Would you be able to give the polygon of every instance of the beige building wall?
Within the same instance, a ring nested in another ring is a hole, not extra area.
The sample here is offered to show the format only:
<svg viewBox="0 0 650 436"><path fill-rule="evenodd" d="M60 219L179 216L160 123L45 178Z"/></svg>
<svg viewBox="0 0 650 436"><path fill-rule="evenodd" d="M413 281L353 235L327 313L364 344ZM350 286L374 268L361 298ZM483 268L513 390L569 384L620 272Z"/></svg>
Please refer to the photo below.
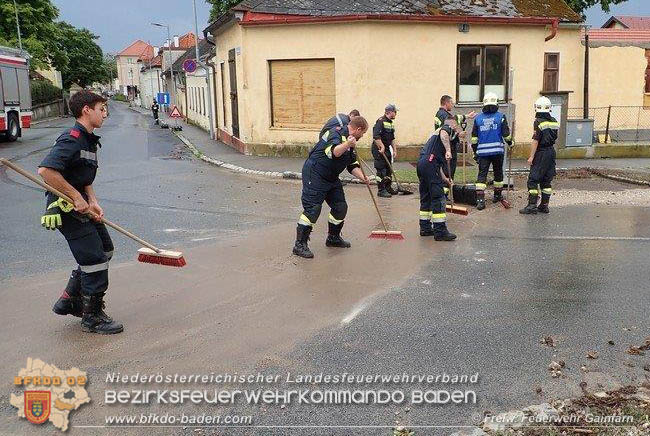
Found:
<svg viewBox="0 0 650 436"><path fill-rule="evenodd" d="M458 44L509 45L509 62L515 73L513 102L518 106L516 139L521 143L530 142L534 117L533 103L540 96L543 80L544 52L560 52L560 90L574 91L570 96L569 107L580 107L582 103L584 52L578 28L561 28L553 40L544 42L551 28L539 26L471 25L470 33L460 33L456 24L354 22L350 23L253 27L231 26L217 36L216 66L224 62L224 83L226 94L226 110L223 114L222 81L218 76L216 93L219 127L232 134L229 93L228 50L239 47L241 51L236 57L239 98L240 139L246 143L313 144L317 136L316 129L272 128L268 60L323 58L335 58L336 107L339 112L347 112L353 108L358 108L371 124L382 115L386 103L396 103L400 109L396 122L397 142L406 145L422 145L433 131L433 118L439 106L439 97L444 94L456 95L456 61ZM361 144L370 145L370 135L366 135ZM350 41L356 41L357 49L351 48ZM324 121L334 114L323 114Z"/></svg>
<svg viewBox="0 0 650 436"><path fill-rule="evenodd" d="M209 130L209 117L208 94L208 89L204 74L205 74L204 69L198 69L196 73L203 74L201 77L194 74L186 74L186 88L188 107L184 113L191 122L200 127L206 130Z"/></svg>
<svg viewBox="0 0 650 436"><path fill-rule="evenodd" d="M54 85L60 88L63 88L61 72L53 68L46 69L48 70L42 69L36 69L36 71L48 80Z"/></svg>
<svg viewBox="0 0 650 436"><path fill-rule="evenodd" d="M141 64L138 63L138 56L117 56L117 62L118 78L120 83L123 88L122 91L126 94L126 86L135 86L140 87L140 72Z"/></svg>

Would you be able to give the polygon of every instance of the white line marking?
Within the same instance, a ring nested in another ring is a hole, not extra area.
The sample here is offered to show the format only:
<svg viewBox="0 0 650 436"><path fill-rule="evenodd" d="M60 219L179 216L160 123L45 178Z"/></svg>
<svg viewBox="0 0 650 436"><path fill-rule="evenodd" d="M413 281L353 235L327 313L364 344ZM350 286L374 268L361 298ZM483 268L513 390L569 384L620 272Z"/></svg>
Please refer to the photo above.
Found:
<svg viewBox="0 0 650 436"><path fill-rule="evenodd" d="M549 240L601 240L624 241L650 241L650 237L613 237L603 236L542 236L538 239Z"/></svg>
<svg viewBox="0 0 650 436"><path fill-rule="evenodd" d="M341 326L347 325L353 321L360 313L368 307L375 297L371 296L363 300L353 308L351 312L344 317L341 322Z"/></svg>

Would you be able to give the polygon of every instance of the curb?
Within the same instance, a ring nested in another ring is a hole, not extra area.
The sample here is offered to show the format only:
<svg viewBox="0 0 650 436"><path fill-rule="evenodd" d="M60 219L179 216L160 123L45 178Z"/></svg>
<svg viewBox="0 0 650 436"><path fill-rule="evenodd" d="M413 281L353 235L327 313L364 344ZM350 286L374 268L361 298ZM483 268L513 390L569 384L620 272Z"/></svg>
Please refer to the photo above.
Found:
<svg viewBox="0 0 650 436"><path fill-rule="evenodd" d="M587 171L599 177L620 182L625 183L641 186L650 186L650 182L642 180L633 179L625 177L607 174L598 169L590 168L586 168Z"/></svg>

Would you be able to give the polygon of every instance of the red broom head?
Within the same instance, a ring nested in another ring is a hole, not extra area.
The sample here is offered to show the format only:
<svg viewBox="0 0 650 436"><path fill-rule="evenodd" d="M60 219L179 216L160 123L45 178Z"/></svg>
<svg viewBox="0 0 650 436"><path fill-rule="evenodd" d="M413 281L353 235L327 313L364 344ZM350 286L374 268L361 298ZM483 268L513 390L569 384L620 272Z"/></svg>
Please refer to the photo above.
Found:
<svg viewBox="0 0 650 436"><path fill-rule="evenodd" d="M404 240L404 238L401 231L381 231L377 230L379 231L373 231L369 236L369 238L374 239L385 239L400 240Z"/></svg>
<svg viewBox="0 0 650 436"><path fill-rule="evenodd" d="M147 248L143 248L139 250L138 261L144 263L166 266L177 267L182 267L186 265L186 262L181 252L162 251L158 253Z"/></svg>

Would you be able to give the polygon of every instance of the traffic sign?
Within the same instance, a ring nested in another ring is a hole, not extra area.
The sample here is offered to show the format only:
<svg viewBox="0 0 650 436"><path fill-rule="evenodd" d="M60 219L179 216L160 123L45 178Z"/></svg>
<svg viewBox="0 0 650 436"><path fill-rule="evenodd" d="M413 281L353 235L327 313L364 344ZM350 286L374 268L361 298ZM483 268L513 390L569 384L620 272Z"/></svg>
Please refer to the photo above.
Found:
<svg viewBox="0 0 650 436"><path fill-rule="evenodd" d="M169 105L170 103L170 94L168 93L158 93L157 96L157 100L158 104Z"/></svg>
<svg viewBox="0 0 650 436"><path fill-rule="evenodd" d="M170 112L170 117L173 118L181 118L182 116L177 106L174 106L174 107L171 113Z"/></svg>
<svg viewBox="0 0 650 436"><path fill-rule="evenodd" d="M183 62L182 66L185 72L192 73L197 70L197 64L195 60L193 59L187 59Z"/></svg>

